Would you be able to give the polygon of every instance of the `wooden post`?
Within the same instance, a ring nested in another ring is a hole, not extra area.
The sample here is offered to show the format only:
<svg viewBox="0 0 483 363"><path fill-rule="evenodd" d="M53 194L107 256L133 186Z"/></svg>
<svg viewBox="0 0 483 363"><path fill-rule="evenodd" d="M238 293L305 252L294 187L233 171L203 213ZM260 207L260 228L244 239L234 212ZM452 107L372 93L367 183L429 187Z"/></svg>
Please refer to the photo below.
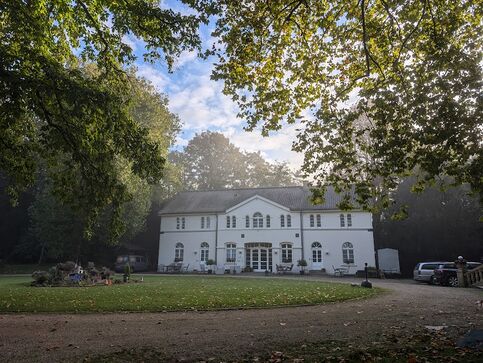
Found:
<svg viewBox="0 0 483 363"><path fill-rule="evenodd" d="M457 271L458 285L458 287L465 287L465 282L464 271L462 266L460 266Z"/></svg>

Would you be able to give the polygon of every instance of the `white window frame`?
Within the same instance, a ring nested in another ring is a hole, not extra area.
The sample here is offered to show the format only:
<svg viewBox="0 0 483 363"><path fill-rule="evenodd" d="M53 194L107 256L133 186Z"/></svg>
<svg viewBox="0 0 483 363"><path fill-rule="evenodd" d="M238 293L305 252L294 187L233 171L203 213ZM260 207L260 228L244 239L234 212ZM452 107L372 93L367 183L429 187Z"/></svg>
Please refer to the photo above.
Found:
<svg viewBox="0 0 483 363"><path fill-rule="evenodd" d="M203 262L207 262L209 258L209 244L206 242L202 242L200 246L200 261Z"/></svg>
<svg viewBox="0 0 483 363"><path fill-rule="evenodd" d="M186 225L185 217L182 217L181 220L181 229L185 229Z"/></svg>
<svg viewBox="0 0 483 363"><path fill-rule="evenodd" d="M231 220L230 216L226 216L226 228L230 228Z"/></svg>
<svg viewBox="0 0 483 363"><path fill-rule="evenodd" d="M271 219L270 215L266 215L266 228L270 228L271 224Z"/></svg>
<svg viewBox="0 0 483 363"><path fill-rule="evenodd" d="M178 229L179 231L180 227L180 217L176 217L176 229Z"/></svg>
<svg viewBox="0 0 483 363"><path fill-rule="evenodd" d="M211 224L211 220L210 216L207 216L206 219L206 229L210 229L211 225L209 224Z"/></svg>
<svg viewBox="0 0 483 363"><path fill-rule="evenodd" d="M252 225L253 223L253 228L263 228L264 223L263 222L263 215L259 212L254 212L252 221L253 219Z"/></svg>
<svg viewBox="0 0 483 363"><path fill-rule="evenodd" d="M232 216L232 228L236 228L236 216Z"/></svg>
<svg viewBox="0 0 483 363"><path fill-rule="evenodd" d="M349 242L344 242L342 245L342 251L343 263L346 264L354 264L354 251L353 244Z"/></svg>
<svg viewBox="0 0 483 363"><path fill-rule="evenodd" d="M344 214L340 214L340 227L343 228L345 227L345 218Z"/></svg>
<svg viewBox="0 0 483 363"><path fill-rule="evenodd" d="M347 214L347 227L352 227L352 216L351 214Z"/></svg>
<svg viewBox="0 0 483 363"><path fill-rule="evenodd" d="M287 215L286 218L287 223L287 227L290 228L292 226L291 221L291 215Z"/></svg>
<svg viewBox="0 0 483 363"><path fill-rule="evenodd" d="M227 243L226 246L226 262L229 263L236 262L236 243Z"/></svg>
<svg viewBox="0 0 483 363"><path fill-rule="evenodd" d="M315 221L314 216L312 213L310 216L310 226L312 229L315 225Z"/></svg>
<svg viewBox="0 0 483 363"><path fill-rule="evenodd" d="M318 214L316 216L316 224L319 229L321 226L321 216L322 215Z"/></svg>
<svg viewBox="0 0 483 363"><path fill-rule="evenodd" d="M201 219L201 229L204 229L205 227L205 217L202 216Z"/></svg>
<svg viewBox="0 0 483 363"><path fill-rule="evenodd" d="M175 257L174 261L177 262L182 262L184 258L184 247L183 243L179 242L175 244Z"/></svg>
<svg viewBox="0 0 483 363"><path fill-rule="evenodd" d="M281 228L284 228L285 226L285 217L286 216L282 215L280 217L280 224Z"/></svg>
<svg viewBox="0 0 483 363"><path fill-rule="evenodd" d="M281 258L282 263L292 263L293 261L293 248L292 243L287 242L283 242L282 244L281 242Z"/></svg>
<svg viewBox="0 0 483 363"><path fill-rule="evenodd" d="M246 215L245 220L245 228L250 228L250 219L249 215Z"/></svg>

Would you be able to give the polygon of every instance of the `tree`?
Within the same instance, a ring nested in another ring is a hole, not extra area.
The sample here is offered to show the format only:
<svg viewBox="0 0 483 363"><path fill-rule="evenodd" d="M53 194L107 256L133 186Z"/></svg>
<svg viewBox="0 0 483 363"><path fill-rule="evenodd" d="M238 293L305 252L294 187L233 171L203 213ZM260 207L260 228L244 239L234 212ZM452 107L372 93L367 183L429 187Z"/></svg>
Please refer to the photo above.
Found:
<svg viewBox="0 0 483 363"><path fill-rule="evenodd" d="M320 202L326 185L331 184L344 193L355 187L359 204L375 212L391 203L390 193L380 192L394 190L403 177L417 168L422 171L414 189L421 190L437 181L440 176L450 176L455 184L468 183L474 192L483 194L483 124L482 119L483 101L481 69L482 45L481 1L437 1L333 0L295 0L290 2L280 1L221 1L222 11L214 34L221 39L223 46L213 52L219 57L213 76L224 81L224 91L238 103L240 110L239 116L247 120L249 131L260 125L263 134L279 129L286 123L303 122L303 129L298 138L296 149L305 153L304 171L313 176L320 189L313 197ZM370 120L370 125L362 130L354 124L362 116ZM314 113L314 119L304 117L308 109ZM360 157L361 152L371 157L365 159ZM369 134L371 142L366 142Z"/></svg>
<svg viewBox="0 0 483 363"><path fill-rule="evenodd" d="M182 50L199 50L201 42L197 33L199 24L207 21L206 14L210 12L208 3L201 1L185 1L196 10L203 4L204 13L199 15L184 15L162 7L154 0L119 1L101 0L79 0L64 2L50 0L30 1L4 0L0 4L0 139L0 168L9 180L9 193L14 202L20 190L33 185L40 160L44 160L47 174L52 181L52 192L75 209L85 211L90 225L108 205L112 207L112 228L120 231L121 205L131 197L117 166L121 159L134 174L150 183L156 183L161 179L165 161L162 150L167 141L160 145L158 139L150 137L146 127L134 120L132 109L137 86L131 84L132 77L125 69L135 58L132 49L123 42L123 37L131 34L146 42L145 60L154 61L163 57L169 68ZM96 64L97 72L86 72L85 68L92 63Z"/></svg>
<svg viewBox="0 0 483 363"><path fill-rule="evenodd" d="M428 188L420 193L411 193L411 187L416 181L417 177L409 177L404 179L393 195L396 203L381 214L382 218L374 218L374 236L376 249L383 248L394 248L399 250L401 268L404 275L410 276L416 263L423 261L454 261L459 254L471 261L480 261L483 257L483 228L479 219L481 209L477 198L473 198L468 195L469 187L465 185L453 188L443 192L435 188ZM394 221L390 217L395 211L402 208L408 210L408 217L401 221Z"/></svg>
<svg viewBox="0 0 483 363"><path fill-rule="evenodd" d="M298 184L294 174L285 162L272 164L265 161L260 153L251 153L243 152L229 141L222 133L207 131L196 135L189 142L182 152L178 151L171 154L170 161L182 168L182 183L185 189L198 190L207 190L231 188L247 188L269 186L282 186Z"/></svg>

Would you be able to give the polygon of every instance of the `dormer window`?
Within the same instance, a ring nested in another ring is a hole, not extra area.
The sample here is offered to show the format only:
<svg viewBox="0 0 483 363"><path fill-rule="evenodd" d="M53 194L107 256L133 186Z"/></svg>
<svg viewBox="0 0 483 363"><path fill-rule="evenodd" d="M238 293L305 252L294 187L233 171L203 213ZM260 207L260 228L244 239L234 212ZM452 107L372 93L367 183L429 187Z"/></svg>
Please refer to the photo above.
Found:
<svg viewBox="0 0 483 363"><path fill-rule="evenodd" d="M253 215L253 228L263 228L263 217L261 213L257 212Z"/></svg>

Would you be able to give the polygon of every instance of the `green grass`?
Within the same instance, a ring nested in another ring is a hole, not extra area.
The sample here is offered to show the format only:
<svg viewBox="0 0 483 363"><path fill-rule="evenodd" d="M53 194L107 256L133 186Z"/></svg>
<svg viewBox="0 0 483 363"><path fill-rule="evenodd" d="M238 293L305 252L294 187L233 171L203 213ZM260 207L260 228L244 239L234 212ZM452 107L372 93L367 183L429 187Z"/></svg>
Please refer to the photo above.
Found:
<svg viewBox="0 0 483 363"><path fill-rule="evenodd" d="M86 287L29 287L30 277L0 277L0 312L84 312L149 311L204 310L232 308L268 307L307 304L317 304L369 297L379 293L381 289L366 289L346 284L276 278L249 278L214 276L146 276L143 283L132 283L119 285Z"/></svg>

